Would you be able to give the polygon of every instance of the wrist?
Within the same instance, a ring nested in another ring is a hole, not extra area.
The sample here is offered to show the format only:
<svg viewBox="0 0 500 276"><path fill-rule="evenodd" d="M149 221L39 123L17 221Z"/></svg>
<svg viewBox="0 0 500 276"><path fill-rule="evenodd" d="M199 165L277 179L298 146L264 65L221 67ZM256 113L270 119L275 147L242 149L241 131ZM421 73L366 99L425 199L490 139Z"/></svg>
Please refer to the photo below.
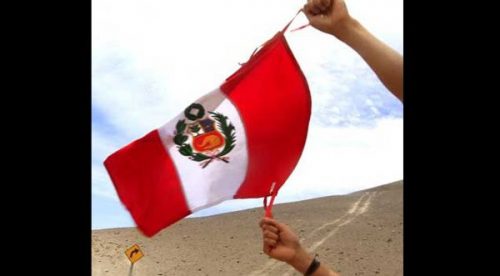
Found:
<svg viewBox="0 0 500 276"><path fill-rule="evenodd" d="M304 274L309 267L314 258L310 255L301 247L300 247L294 257L289 261L286 262L293 267L298 271L303 274Z"/></svg>
<svg viewBox="0 0 500 276"><path fill-rule="evenodd" d="M353 35L361 29L361 24L355 19L351 17L349 17L345 19L340 21L334 26L330 32L333 36L337 37L340 40L348 44Z"/></svg>

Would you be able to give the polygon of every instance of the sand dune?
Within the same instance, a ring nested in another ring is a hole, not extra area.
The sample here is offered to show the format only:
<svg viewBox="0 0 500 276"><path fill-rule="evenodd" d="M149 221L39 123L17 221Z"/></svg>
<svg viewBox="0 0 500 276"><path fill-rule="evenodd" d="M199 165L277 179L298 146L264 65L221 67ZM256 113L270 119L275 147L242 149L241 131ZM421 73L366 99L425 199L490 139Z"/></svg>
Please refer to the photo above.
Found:
<svg viewBox="0 0 500 276"><path fill-rule="evenodd" d="M125 249L135 243L140 244L145 256L134 265L132 276L179 275L300 275L285 264L272 260L262 252L261 234L258 222L263 214L263 209L259 208L209 217L185 219L164 230L151 239L143 236L134 228L109 229L92 231L92 276L129 275L130 264L124 253ZM306 247L312 252L319 254L319 259L344 275L403 275L403 182L400 181L378 187L341 196L333 196L292 203L278 204L273 207L273 213L276 218L288 224L298 233Z"/></svg>

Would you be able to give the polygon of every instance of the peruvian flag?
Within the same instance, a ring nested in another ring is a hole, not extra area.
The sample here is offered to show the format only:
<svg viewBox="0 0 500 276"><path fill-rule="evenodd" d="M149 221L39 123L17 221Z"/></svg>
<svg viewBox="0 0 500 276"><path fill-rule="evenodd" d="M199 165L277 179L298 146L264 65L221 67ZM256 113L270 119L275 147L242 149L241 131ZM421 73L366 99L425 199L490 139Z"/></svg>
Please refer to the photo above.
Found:
<svg viewBox="0 0 500 276"><path fill-rule="evenodd" d="M121 200L131 214L139 229L147 236L152 236L164 228L198 210L212 206L229 199L268 197L274 182L275 192L282 186L294 169L301 155L306 139L311 110L311 99L307 82L284 37L285 28L271 39L219 87L195 101L167 123L110 155L104 163Z"/></svg>

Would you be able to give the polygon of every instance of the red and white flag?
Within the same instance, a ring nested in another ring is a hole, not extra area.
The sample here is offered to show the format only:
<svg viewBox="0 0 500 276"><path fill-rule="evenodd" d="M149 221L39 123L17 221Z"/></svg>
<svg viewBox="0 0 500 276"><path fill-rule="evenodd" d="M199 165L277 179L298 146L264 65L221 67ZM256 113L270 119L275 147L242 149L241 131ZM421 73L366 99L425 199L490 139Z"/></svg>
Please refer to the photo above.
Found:
<svg viewBox="0 0 500 276"><path fill-rule="evenodd" d="M121 200L131 214L139 229L147 236L152 236L164 228L198 210L212 206L229 199L266 197L270 195L271 184L275 183L275 192L281 187L292 172L299 160L306 140L311 110L311 99L307 82L284 37L285 28L270 40L218 88L195 101L169 122L110 155L104 163Z"/></svg>

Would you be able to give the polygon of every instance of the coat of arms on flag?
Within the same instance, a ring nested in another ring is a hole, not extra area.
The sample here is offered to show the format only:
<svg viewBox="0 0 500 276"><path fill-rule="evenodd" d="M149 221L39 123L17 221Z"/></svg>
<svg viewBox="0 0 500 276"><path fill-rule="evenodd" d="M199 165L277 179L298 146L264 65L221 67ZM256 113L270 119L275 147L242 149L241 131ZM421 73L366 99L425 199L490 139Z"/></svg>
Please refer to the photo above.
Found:
<svg viewBox="0 0 500 276"><path fill-rule="evenodd" d="M147 236L153 236L161 230L198 210L212 206L229 199L258 198L271 195L270 188L274 187L274 195L286 181L299 161L306 140L311 112L311 99L307 82L284 36L288 25L269 40L217 88L196 100L163 125L111 154L104 163L120 199L130 213L140 230Z"/></svg>
<svg viewBox="0 0 500 276"><path fill-rule="evenodd" d="M204 106L198 103L192 103L184 112L186 119L179 120L176 125L176 130L174 138L174 142L178 147L179 153L194 161L200 162L201 167L204 168L210 164L213 160L219 160L229 164L229 157L225 156L234 148L235 138L235 127L229 122L227 117L220 113L210 111L206 112Z"/></svg>

